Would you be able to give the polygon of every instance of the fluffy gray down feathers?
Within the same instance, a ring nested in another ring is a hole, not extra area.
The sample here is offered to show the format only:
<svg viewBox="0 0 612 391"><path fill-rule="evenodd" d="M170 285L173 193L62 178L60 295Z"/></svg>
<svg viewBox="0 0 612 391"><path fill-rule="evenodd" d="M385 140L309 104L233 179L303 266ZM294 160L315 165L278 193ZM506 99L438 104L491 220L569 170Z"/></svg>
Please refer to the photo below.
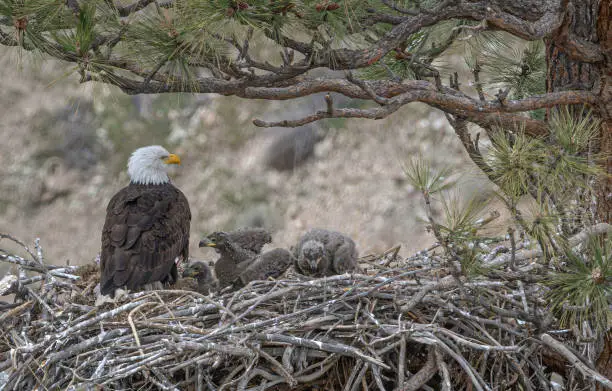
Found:
<svg viewBox="0 0 612 391"><path fill-rule="evenodd" d="M339 232L316 228L312 229L302 236L294 252L297 269L304 274L319 276L327 276L359 270L358 263L358 252L355 244L353 240L347 236ZM325 251L320 251L322 247Z"/></svg>
<svg viewBox="0 0 612 391"><path fill-rule="evenodd" d="M252 281L257 280L265 280L271 277L273 278L277 278L282 274L293 264L294 260L293 255L288 250L281 248L275 248L275 249L265 252L258 256L252 262L245 270L240 273L240 282L243 284L247 284Z"/></svg>

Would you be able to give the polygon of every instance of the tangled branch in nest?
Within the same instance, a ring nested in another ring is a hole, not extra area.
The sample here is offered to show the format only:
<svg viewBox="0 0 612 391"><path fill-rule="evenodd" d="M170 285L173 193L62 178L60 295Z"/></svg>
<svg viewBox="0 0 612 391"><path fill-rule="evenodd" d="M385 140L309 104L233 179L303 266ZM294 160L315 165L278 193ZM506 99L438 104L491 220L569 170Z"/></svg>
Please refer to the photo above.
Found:
<svg viewBox="0 0 612 391"><path fill-rule="evenodd" d="M102 385L110 389L279 390L292 389L377 390L460 389L492 390L499 389L552 390L551 373L556 371L568 389L587 389L595 383L612 389L612 382L598 373L580 353L585 344L592 350L599 341L582 341L574 330L562 329L544 305L545 288L539 283L547 277L543 268L535 268L517 256L518 266L511 271L493 270L473 279L447 273L446 261L430 249L404 260L394 251L362 259L369 274L342 275L312 280L290 271L282 280L254 282L236 292L219 292L207 297L193 291L163 290L132 293L115 303L94 307L98 270L95 264L77 268L48 267L34 253L32 261L0 251L0 259L40 274L29 278L22 274L11 280L12 292L16 294L16 301L1 308L0 370L7 377L3 390L43 389L82 389L87 386Z"/></svg>

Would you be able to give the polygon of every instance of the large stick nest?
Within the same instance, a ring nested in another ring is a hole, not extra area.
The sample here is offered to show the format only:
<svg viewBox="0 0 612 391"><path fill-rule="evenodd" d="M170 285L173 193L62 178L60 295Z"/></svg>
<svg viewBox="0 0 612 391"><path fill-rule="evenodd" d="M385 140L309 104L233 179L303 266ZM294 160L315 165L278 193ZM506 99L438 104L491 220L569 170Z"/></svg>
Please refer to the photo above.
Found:
<svg viewBox="0 0 612 391"><path fill-rule="evenodd" d="M589 389L594 383L611 384L585 361L576 331L562 329L547 309L541 281L544 277L543 268L517 256L518 268L493 271L471 278L452 274L445 259L427 250L404 260L395 251L361 260L368 273L313 279L290 272L282 280L253 282L239 291L221 291L205 297L197 292L171 289L133 293L96 308L94 289L100 276L96 264L79 267L44 266L40 252L30 260L0 251L0 259L18 265L21 273L4 280L16 294L15 303L4 303L0 309L1 332L0 351L0 387L6 390L48 389L111 389L216 390L255 390L320 389L339 390L496 389L553 390L555 381L570 389ZM24 269L35 272L33 276L25 276Z"/></svg>

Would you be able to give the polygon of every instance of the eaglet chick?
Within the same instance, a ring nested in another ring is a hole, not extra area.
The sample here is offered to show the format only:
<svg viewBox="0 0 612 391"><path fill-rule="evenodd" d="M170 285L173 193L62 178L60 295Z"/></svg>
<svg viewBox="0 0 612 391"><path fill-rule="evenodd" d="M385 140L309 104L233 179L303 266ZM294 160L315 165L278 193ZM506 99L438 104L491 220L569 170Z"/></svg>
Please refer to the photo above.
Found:
<svg viewBox="0 0 612 391"><path fill-rule="evenodd" d="M244 249L252 252L256 254L259 254L265 244L271 243L272 237L268 231L262 228L252 227L244 227L227 233L229 240L238 246Z"/></svg>
<svg viewBox="0 0 612 391"><path fill-rule="evenodd" d="M221 288L230 285L239 278L241 272L249 266L255 258L256 254L238 245L232 241L229 234L224 232L215 232L200 240L199 247L212 247L222 256L215 262L214 267L215 275Z"/></svg>
<svg viewBox="0 0 612 391"><path fill-rule="evenodd" d="M347 236L339 232L316 228L312 229L302 236L295 249L296 267L302 274L317 276L329 276L354 271L359 271L358 263L358 253L354 241Z"/></svg>
<svg viewBox="0 0 612 391"><path fill-rule="evenodd" d="M218 287L218 283L214 277L210 268L209 265L201 261L195 261L186 265L182 275L183 279L178 281L179 285L183 281L189 281L194 278L196 287L189 286L189 288L203 294L207 294Z"/></svg>
<svg viewBox="0 0 612 391"><path fill-rule="evenodd" d="M245 270L240 273L239 282L246 286L250 281L260 280L265 280L270 277L277 278L283 274L294 262L294 257L288 250L281 248L276 248L262 254L255 258Z"/></svg>

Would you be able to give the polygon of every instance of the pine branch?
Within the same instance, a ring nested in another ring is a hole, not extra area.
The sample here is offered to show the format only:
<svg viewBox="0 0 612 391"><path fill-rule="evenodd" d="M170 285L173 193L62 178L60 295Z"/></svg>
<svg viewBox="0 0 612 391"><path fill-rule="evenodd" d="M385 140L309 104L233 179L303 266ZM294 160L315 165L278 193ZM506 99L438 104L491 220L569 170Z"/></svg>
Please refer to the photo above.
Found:
<svg viewBox="0 0 612 391"><path fill-rule="evenodd" d="M306 117L296 120L287 120L272 122L256 120L255 125L268 127L277 126L299 126L325 118L358 118L381 119L390 115L406 104L417 101L427 103L448 113L462 116L475 122L491 125L497 121L508 121L508 117L503 119L499 117L495 120L487 118L486 114L493 113L513 113L560 105L587 103L595 105L598 99L596 95L590 92L578 91L568 91L538 95L519 100L509 100L502 103L496 100L486 101L476 101L462 94L446 89L439 93L429 82L418 81L417 89L407 91L385 101L385 106L371 109L336 109L333 115L320 111ZM347 92L345 95L349 96L347 88L336 80L311 80L298 83L288 89L279 88L273 89L257 89L257 96L265 95L267 99L283 99L288 91L292 97L309 95L308 91L318 92L322 91ZM371 95L362 89L362 93L352 93L363 99L372 99ZM538 124L519 117L514 117L515 124L523 122L533 124ZM418 88L425 83L428 89ZM301 84L305 87L302 91L298 88ZM539 128L536 134L542 134ZM383 98L385 94L378 93Z"/></svg>

